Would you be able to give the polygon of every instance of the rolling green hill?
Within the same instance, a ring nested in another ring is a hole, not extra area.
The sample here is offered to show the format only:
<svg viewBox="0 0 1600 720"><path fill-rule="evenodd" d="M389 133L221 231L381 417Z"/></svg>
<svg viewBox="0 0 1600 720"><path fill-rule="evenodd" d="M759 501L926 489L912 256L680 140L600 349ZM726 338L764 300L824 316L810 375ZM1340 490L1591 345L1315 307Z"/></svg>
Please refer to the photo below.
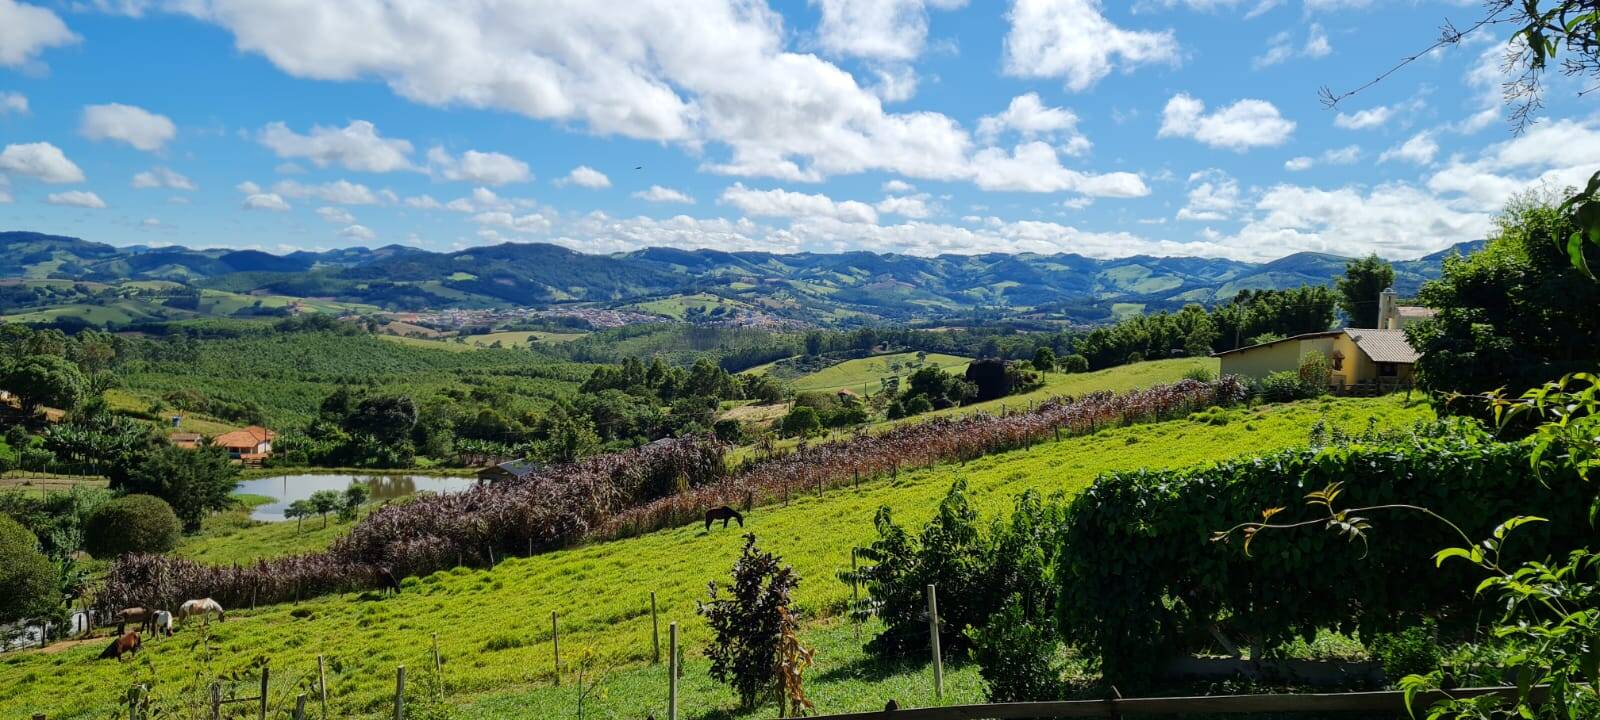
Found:
<svg viewBox="0 0 1600 720"><path fill-rule="evenodd" d="M471 717L544 716L570 712L571 686L549 686L552 651L547 630L550 611L561 613L563 657L569 664L582 648L595 652L602 667L614 669L618 691L597 702L596 717L637 718L661 710L660 669L649 670L648 592L656 591L663 620L680 623L690 663L681 704L687 717L740 717L730 692L705 680L700 652L707 640L705 626L693 609L708 580L725 578L741 543L737 530L707 532L696 524L622 541L599 543L528 558L507 559L492 569L462 569L406 580L404 593L391 598L353 594L232 612L227 622L211 625L212 667L203 671L194 628L151 644L136 663L94 662L102 641L51 651L23 651L0 658L0 717L26 716L41 711L54 720L106 718L129 684L153 681L160 696L176 703L181 686L197 672L255 676L254 665L269 662L280 685L273 702L291 703L295 686L315 671L318 654L330 660L330 705L339 717L381 717L397 664L411 667L413 683L430 667L429 640L437 632L452 702ZM871 514L882 504L894 507L897 519L914 527L925 522L954 478L966 478L974 504L987 514L1003 512L1021 490L1079 492L1100 472L1122 468L1173 468L1302 444L1309 426L1319 418L1359 431L1374 417L1385 427L1402 427L1429 416L1426 406L1391 398L1326 400L1232 411L1226 426L1183 420L1117 429L979 459L963 465L944 465L866 482L859 489L796 498L788 505L759 508L748 516L747 530L796 568L803 581L794 598L807 624L803 639L826 649L807 678L807 690L824 712L878 709L889 692L914 705L934 704L916 664L881 671L861 666L846 628L824 619L841 613L849 591L834 575L849 564L849 549L872 538ZM969 666L953 668L947 703L978 700L979 687ZM254 536L247 529L235 541L248 544Z"/></svg>

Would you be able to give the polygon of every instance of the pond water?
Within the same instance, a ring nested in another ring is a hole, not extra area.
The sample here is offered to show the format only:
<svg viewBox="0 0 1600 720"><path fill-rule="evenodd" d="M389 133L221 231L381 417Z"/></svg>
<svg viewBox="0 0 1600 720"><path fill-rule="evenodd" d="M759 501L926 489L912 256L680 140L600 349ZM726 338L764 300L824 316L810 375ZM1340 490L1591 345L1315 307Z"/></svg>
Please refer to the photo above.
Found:
<svg viewBox="0 0 1600 720"><path fill-rule="evenodd" d="M271 497L274 501L254 507L251 518L260 521L274 522L286 520L283 513L291 502L310 498L312 493L323 490L343 491L355 482L367 485L372 500L380 501L402 497L421 491L444 493L463 491L477 483L474 477L455 477L406 474L384 475L320 474L298 474L252 479L241 482L235 492Z"/></svg>

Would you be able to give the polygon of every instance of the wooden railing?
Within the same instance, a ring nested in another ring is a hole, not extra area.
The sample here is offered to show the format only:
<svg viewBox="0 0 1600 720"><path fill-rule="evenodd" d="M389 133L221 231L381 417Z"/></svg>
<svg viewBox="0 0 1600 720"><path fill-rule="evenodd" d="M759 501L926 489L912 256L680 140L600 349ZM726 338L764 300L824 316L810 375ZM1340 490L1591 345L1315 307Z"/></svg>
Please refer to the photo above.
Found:
<svg viewBox="0 0 1600 720"><path fill-rule="evenodd" d="M1399 691L1345 693L1214 696L1150 698L1115 698L1102 700L1037 702L935 707L818 716L811 720L999 720L1017 718L1118 718L1129 715L1182 715L1197 714L1392 712L1396 718L1407 717L1404 693ZM1420 692L1414 696L1412 706L1420 712L1441 699L1471 697L1494 694L1514 696L1517 691L1513 686ZM1543 697L1542 691L1535 689L1536 697Z"/></svg>

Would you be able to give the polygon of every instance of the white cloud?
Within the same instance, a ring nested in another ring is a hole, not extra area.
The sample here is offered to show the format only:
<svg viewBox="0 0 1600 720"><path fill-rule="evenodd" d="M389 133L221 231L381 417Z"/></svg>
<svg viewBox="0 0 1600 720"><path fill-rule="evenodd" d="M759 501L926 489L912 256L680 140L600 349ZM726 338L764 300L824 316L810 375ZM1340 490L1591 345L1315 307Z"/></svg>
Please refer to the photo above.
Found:
<svg viewBox="0 0 1600 720"><path fill-rule="evenodd" d="M1562 189L1571 186L1581 186L1600 162L1600 121L1559 120L1539 122L1522 135L1487 147L1473 161L1454 156L1428 180L1429 190L1455 198L1463 207L1486 211L1497 210L1513 195L1531 188Z"/></svg>
<svg viewBox="0 0 1600 720"><path fill-rule="evenodd" d="M1456 210L1424 190L1405 183L1380 185L1374 188L1345 187L1331 190L1285 185L1269 188L1255 204L1251 218L1236 235L1216 240L1230 249L1230 256L1245 259L1264 260L1283 256L1287 252L1306 250L1351 256L1376 252L1386 257L1414 257L1438 250L1461 240L1485 237L1492 213Z"/></svg>
<svg viewBox="0 0 1600 720"><path fill-rule="evenodd" d="M1284 168L1289 171L1298 172L1308 170L1312 168L1315 164L1315 160L1308 156L1298 156L1285 161Z"/></svg>
<svg viewBox="0 0 1600 720"><path fill-rule="evenodd" d="M1345 147L1324 151L1320 156L1320 163L1331 165L1346 165L1355 163L1361 157L1361 148L1357 145L1350 145ZM1308 170L1318 164L1319 160L1308 156L1299 156L1286 161L1284 165L1286 170L1296 172Z"/></svg>
<svg viewBox="0 0 1600 720"><path fill-rule="evenodd" d="M569 184L587 188L596 189L611 187L610 179L603 173L588 166L577 166L568 175L557 182L562 185Z"/></svg>
<svg viewBox="0 0 1600 720"><path fill-rule="evenodd" d="M681 191L659 185L652 185L648 190L635 192L631 197L654 203L671 203L694 204L694 199Z"/></svg>
<svg viewBox="0 0 1600 720"><path fill-rule="evenodd" d="M1335 118L1334 124L1338 127L1348 129L1367 129L1384 126L1395 114L1397 107L1381 105L1351 113L1339 112Z"/></svg>
<svg viewBox="0 0 1600 720"><path fill-rule="evenodd" d="M1070 155L1079 155L1087 152L1092 145L1088 139L1077 131L1078 118L1070 109L1045 106L1037 93L1030 92L1013 98L1006 110L998 114L981 117L977 127L977 137L987 143L992 143L1005 132L1014 131L1022 138L1030 140L1040 138L1062 141L1061 150Z"/></svg>
<svg viewBox="0 0 1600 720"><path fill-rule="evenodd" d="M1431 163L1437 154L1439 147L1431 132L1425 131L1416 134L1403 143L1385 151L1379 156L1379 162L1386 162L1390 160L1400 160L1421 165L1425 165Z"/></svg>
<svg viewBox="0 0 1600 720"><path fill-rule="evenodd" d="M138 173L132 178L131 186L138 189L163 188L191 191L197 189L193 182L185 176L165 167L155 167L150 170Z"/></svg>
<svg viewBox="0 0 1600 720"><path fill-rule="evenodd" d="M283 197L275 193L258 193L247 194L241 205L247 209L255 209L279 212L285 212L291 209L290 205L285 201Z"/></svg>
<svg viewBox="0 0 1600 720"><path fill-rule="evenodd" d="M340 236L353 239L362 240L373 240L377 235L369 228L365 226L357 224L352 224L340 231Z"/></svg>
<svg viewBox="0 0 1600 720"><path fill-rule="evenodd" d="M14 113L15 114L23 115L29 113L29 103L27 97L19 92L0 92L0 116Z"/></svg>
<svg viewBox="0 0 1600 720"><path fill-rule="evenodd" d="M917 219L926 218L934 212L929 203L929 196L924 194L909 196L888 196L873 206L879 213L897 215L908 218Z"/></svg>
<svg viewBox="0 0 1600 720"><path fill-rule="evenodd" d="M380 203L379 195L366 186L340 179L336 181L320 184L304 184L291 180L281 180L272 186L273 193L286 197L299 199L314 198L328 203L348 205L374 205Z"/></svg>
<svg viewBox="0 0 1600 720"><path fill-rule="evenodd" d="M259 141L281 158L303 158L322 168L336 165L352 171L379 173L413 169L409 156L413 149L411 143L402 139L384 138L378 133L374 123L356 119L343 128L314 126L308 134L297 134L281 122L268 123L258 135Z"/></svg>
<svg viewBox="0 0 1600 720"><path fill-rule="evenodd" d="M913 192L916 188L912 184L896 179L891 179L882 184L881 189L887 193L896 193L901 194Z"/></svg>
<svg viewBox="0 0 1600 720"><path fill-rule="evenodd" d="M500 185L515 182L524 182L533 178L530 169L525 162L501 153L467 150L458 157L453 157L441 147L434 147L428 151L428 163L435 173L448 180L469 182L486 185Z"/></svg>
<svg viewBox="0 0 1600 720"><path fill-rule="evenodd" d="M1189 137L1209 146L1228 149L1241 152L1253 147L1282 145L1291 136L1296 126L1294 122L1283 118L1275 106L1268 102L1256 99L1243 99L1209 114L1205 113L1206 103L1181 92L1170 99L1163 111L1163 121L1157 137Z"/></svg>
<svg viewBox="0 0 1600 720"><path fill-rule="evenodd" d="M1209 169L1192 173L1188 179L1188 203L1176 214L1178 220L1220 221L1228 219L1239 204L1240 190L1236 180L1226 173L1217 169Z"/></svg>
<svg viewBox="0 0 1600 720"><path fill-rule="evenodd" d="M6 145L0 153L0 171L32 177L47 183L58 184L84 182L85 176L81 169L63 154L60 149L47 142Z"/></svg>
<svg viewBox="0 0 1600 720"><path fill-rule="evenodd" d="M425 194L423 195L406 197L403 202L407 207L432 210L444 207L440 202L431 196Z"/></svg>
<svg viewBox="0 0 1600 720"><path fill-rule="evenodd" d="M491 211L477 214L471 218L473 222L486 226L490 226L502 228L525 234L542 234L548 232L552 226L551 220L542 213L531 213L518 216L512 213L503 211Z"/></svg>
<svg viewBox="0 0 1600 720"><path fill-rule="evenodd" d="M330 206L324 206L316 209L317 215L322 219L330 224L350 226L356 224L356 218L349 212L342 208Z"/></svg>
<svg viewBox="0 0 1600 720"><path fill-rule="evenodd" d="M877 80L866 88L885 103L901 102L914 97L919 85L919 79L914 69L908 65L890 65L888 66L873 66L869 70Z"/></svg>
<svg viewBox="0 0 1600 720"><path fill-rule="evenodd" d="M1173 31L1147 31L1129 30L1116 26L1103 15L1100 0L1017 0L1008 16L1010 27L1004 42L1004 70L1008 75L1033 78L1061 78L1069 90L1082 91L1091 87L1120 64L1123 68L1152 63L1176 64L1179 58L1179 46Z"/></svg>
<svg viewBox="0 0 1600 720"><path fill-rule="evenodd" d="M1267 52L1253 59L1252 64L1255 68L1259 69L1282 63L1296 56L1315 59L1325 57L1332 52L1331 44L1323 27L1317 23L1312 23L1309 28L1307 38L1302 45L1296 47L1292 34L1286 30L1269 38Z"/></svg>
<svg viewBox="0 0 1600 720"><path fill-rule="evenodd" d="M910 61L919 56L924 49L928 27L928 9L955 9L965 4L967 0L812 0L812 4L820 6L821 20L818 30L819 46L832 55L859 57L883 61Z"/></svg>
<svg viewBox="0 0 1600 720"><path fill-rule="evenodd" d="M825 217L845 222L877 223L877 212L873 207L858 201L835 201L826 195L800 193L781 189L761 190L751 189L737 183L724 190L718 202L732 205L747 215L762 217L786 217L790 218Z"/></svg>
<svg viewBox="0 0 1600 720"><path fill-rule="evenodd" d="M73 44L80 40L55 13L48 9L12 0L0 0L0 66L21 67L33 61L34 57L47 48Z"/></svg>
<svg viewBox="0 0 1600 720"><path fill-rule="evenodd" d="M112 140L123 142L139 150L148 151L159 150L176 136L177 128L169 118L135 106L117 103L85 106L79 132L85 137L95 141Z"/></svg>
<svg viewBox="0 0 1600 720"><path fill-rule="evenodd" d="M108 205L95 193L86 191L65 191L65 192L49 194L46 199L49 204L94 209L102 209Z"/></svg>
<svg viewBox="0 0 1600 720"><path fill-rule="evenodd" d="M1141 197L1149 194L1149 189L1138 175L1124 171L1096 175L1066 168L1060 164L1055 148L1044 142L1036 141L1017 145L1009 153L999 148L987 148L974 156L975 181L979 187L988 190L1038 192L1071 192L1100 197Z"/></svg>

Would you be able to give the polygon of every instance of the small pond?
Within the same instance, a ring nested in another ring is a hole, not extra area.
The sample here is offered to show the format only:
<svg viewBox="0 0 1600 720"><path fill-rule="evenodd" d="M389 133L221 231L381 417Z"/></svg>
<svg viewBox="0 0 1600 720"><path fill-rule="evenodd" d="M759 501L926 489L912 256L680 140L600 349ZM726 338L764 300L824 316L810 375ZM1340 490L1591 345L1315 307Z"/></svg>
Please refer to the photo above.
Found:
<svg viewBox="0 0 1600 720"><path fill-rule="evenodd" d="M271 497L274 501L254 507L251 518L260 521L274 522L286 520L283 513L291 502L310 498L312 493L323 490L343 491L354 483L363 483L370 489L371 500L380 501L402 497L421 491L445 493L462 491L476 484L476 478L404 474L382 475L320 474L298 474L252 479L241 482L235 492Z"/></svg>

